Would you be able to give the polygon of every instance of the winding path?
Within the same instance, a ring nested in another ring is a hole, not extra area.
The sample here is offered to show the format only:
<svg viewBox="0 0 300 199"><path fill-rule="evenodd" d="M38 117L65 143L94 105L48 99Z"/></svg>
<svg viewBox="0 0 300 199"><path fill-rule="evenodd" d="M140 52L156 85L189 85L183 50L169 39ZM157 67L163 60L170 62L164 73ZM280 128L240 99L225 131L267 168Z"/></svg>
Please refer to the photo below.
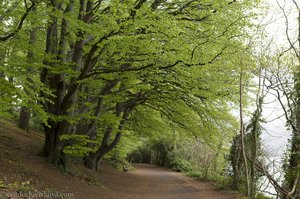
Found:
<svg viewBox="0 0 300 199"><path fill-rule="evenodd" d="M176 172L171 171L166 169L147 164L136 164L134 165L136 169L130 172L124 173L123 177L109 186L109 189L112 191L110 195L103 198L124 199L236 199L240 198L239 195L227 191L219 190L211 183L207 182L200 182L187 177L183 174Z"/></svg>

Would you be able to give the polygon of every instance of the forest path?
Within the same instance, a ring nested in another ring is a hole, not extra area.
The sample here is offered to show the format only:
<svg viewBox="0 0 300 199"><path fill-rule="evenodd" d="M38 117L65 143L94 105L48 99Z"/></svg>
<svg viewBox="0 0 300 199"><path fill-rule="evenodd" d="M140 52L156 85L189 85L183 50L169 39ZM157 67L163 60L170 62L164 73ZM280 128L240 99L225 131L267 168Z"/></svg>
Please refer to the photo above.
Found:
<svg viewBox="0 0 300 199"><path fill-rule="evenodd" d="M135 164L135 170L128 172L120 179L118 181L114 180L110 180L111 184L108 182L110 188L113 194L106 198L139 199L235 199L240 198L240 195L226 191L217 189L212 183L208 182L202 182L194 180L188 177L181 173L171 171L167 169L157 167L153 165L145 164Z"/></svg>

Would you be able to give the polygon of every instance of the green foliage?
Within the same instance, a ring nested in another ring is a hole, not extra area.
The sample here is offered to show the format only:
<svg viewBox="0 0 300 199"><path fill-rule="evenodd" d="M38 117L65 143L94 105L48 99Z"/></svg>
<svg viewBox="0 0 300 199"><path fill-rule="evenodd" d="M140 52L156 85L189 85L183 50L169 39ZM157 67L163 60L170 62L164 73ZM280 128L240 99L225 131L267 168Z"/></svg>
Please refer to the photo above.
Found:
<svg viewBox="0 0 300 199"><path fill-rule="evenodd" d="M284 172L284 178L283 185L286 187L292 187L294 184L295 180L299 174L300 172L300 166L296 164L298 159L297 156L299 155L295 152L291 152L293 151L291 150L294 143L294 148L296 143L296 135L294 135L289 141L289 143L287 149L284 154L282 161L282 168ZM299 139L298 140L299 142Z"/></svg>
<svg viewBox="0 0 300 199"><path fill-rule="evenodd" d="M66 142L64 143L68 143L68 145L64 147L64 153L70 156L80 157L84 157L85 156L93 150L92 148L88 147L88 144L93 143L95 143L95 141L90 140L88 136L84 135L70 134L65 134L61 136L60 135L60 140Z"/></svg>
<svg viewBox="0 0 300 199"><path fill-rule="evenodd" d="M151 156L152 154L150 152L150 147L142 146L139 147L131 152L127 156L128 161L134 163L154 163L153 157Z"/></svg>
<svg viewBox="0 0 300 199"><path fill-rule="evenodd" d="M264 162L263 155L262 145L260 136L262 132L262 128L261 123L263 122L261 118L262 117L261 112L261 107L257 107L257 108L252 115L250 122L246 127L246 132L244 140L245 145L244 152L251 155L250 157L254 158L262 163ZM239 134L233 138L233 142L230 151L229 159L231 164L232 172L232 186L231 184L232 189L239 190L245 193L247 192L244 186L246 182L244 161L241 146L241 135ZM261 176L261 172L257 171L255 167L253 167L253 161L247 159L247 163L249 166L249 171L248 171L251 175L252 189L253 194L259 191L257 185Z"/></svg>
<svg viewBox="0 0 300 199"><path fill-rule="evenodd" d="M182 1L162 2L156 7L150 2L122 1L105 1L94 7L91 13L80 12L80 7L88 9L85 1L55 1L51 4L38 3L34 11L30 13L24 26L12 40L1 44L0 49L5 55L0 64L0 86L5 92L0 89L0 115L10 115L12 110L18 110L20 106L26 106L48 127L57 134L64 147L63 152L68 155L81 157L93 153L98 149L110 146L119 134L123 135L120 143L106 158L123 161L128 154L138 147L142 141L158 149L157 164L168 164L167 156L176 146L174 160L179 167L189 163L204 168L206 175L213 170L219 172L224 163L223 156L237 124L230 113L231 107L238 99L238 88L237 83L240 67L251 68L254 64L250 50L246 51L245 42L249 37L248 31L254 24L250 21L255 15L255 8L259 1L227 3L229 1L217 1L206 3L196 1L186 2ZM193 153L196 158L186 157L186 153L181 153L184 147L177 144L186 137L188 141L184 144L198 145L189 139L194 137L203 144L200 148L206 151L208 155L201 157ZM21 15L19 11L24 10L24 5L20 3L5 20L17 21ZM0 22L1 31L12 31L18 23L4 23ZM1 8L0 16L12 5L6 0ZM29 32L37 30L35 41L30 41ZM127 118L122 118L126 109L131 111ZM217 169L211 169L211 165L219 165Z"/></svg>
<svg viewBox="0 0 300 199"><path fill-rule="evenodd" d="M223 175L216 176L210 180L214 180L212 181L216 182L216 185L219 189L232 190L232 186L231 188L232 182L232 177L225 174Z"/></svg>
<svg viewBox="0 0 300 199"><path fill-rule="evenodd" d="M141 144L141 143L138 138L138 137L135 136L132 131L129 131L127 130L123 132L123 136L122 139L116 147L105 156L105 159L109 161L115 168L122 169L124 165L131 169L133 168L131 166L127 159L128 155L129 154L134 152Z"/></svg>
<svg viewBox="0 0 300 199"><path fill-rule="evenodd" d="M193 170L192 166L190 162L184 159L176 158L171 158L170 167L171 168L175 171L182 172L189 172Z"/></svg>
<svg viewBox="0 0 300 199"><path fill-rule="evenodd" d="M198 180L202 180L203 178L203 173L199 171L191 170L193 171L190 171L186 173L187 175L188 176L194 179Z"/></svg>

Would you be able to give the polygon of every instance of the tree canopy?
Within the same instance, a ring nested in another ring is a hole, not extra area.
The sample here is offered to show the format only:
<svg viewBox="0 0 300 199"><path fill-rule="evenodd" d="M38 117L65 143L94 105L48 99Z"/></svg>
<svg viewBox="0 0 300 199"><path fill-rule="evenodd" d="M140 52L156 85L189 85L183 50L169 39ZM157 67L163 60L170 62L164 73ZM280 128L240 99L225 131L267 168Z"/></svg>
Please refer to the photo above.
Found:
<svg viewBox="0 0 300 199"><path fill-rule="evenodd" d="M189 160L206 174L215 172L222 173L227 161L225 155L230 149L230 142L238 131L238 123L232 112L239 105L240 77L243 74L245 84L249 82L257 68L256 52L251 43L257 26L254 22L257 12L256 7L261 1L217 0L173 0L169 1L155 0L128 0L124 1L106 0L47 0L16 0L0 2L0 116L15 118L20 110L20 123L28 123L30 115L42 124L45 137L43 153L54 165L66 167L69 157L81 158L86 166L93 169L98 169L100 160L104 158L124 159L135 150L150 146L150 157L152 148L157 148L156 159L177 156L170 164L184 164ZM193 158L187 155L186 149L193 151ZM208 155L196 154L200 151L205 151ZM22 128L29 125L23 124Z"/></svg>

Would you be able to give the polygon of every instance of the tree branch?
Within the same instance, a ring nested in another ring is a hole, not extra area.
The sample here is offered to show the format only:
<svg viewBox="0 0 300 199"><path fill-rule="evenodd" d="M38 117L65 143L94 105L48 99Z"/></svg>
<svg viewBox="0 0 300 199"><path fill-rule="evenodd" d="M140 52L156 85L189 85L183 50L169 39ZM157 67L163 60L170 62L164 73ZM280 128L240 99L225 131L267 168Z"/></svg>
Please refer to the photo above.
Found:
<svg viewBox="0 0 300 199"><path fill-rule="evenodd" d="M0 37L0 41L5 41L15 36L21 29L26 18L31 11L35 6L35 2L32 0L31 1L31 6L27 8L26 7L26 11L21 18L19 22L18 26L16 30L6 35L7 36Z"/></svg>

